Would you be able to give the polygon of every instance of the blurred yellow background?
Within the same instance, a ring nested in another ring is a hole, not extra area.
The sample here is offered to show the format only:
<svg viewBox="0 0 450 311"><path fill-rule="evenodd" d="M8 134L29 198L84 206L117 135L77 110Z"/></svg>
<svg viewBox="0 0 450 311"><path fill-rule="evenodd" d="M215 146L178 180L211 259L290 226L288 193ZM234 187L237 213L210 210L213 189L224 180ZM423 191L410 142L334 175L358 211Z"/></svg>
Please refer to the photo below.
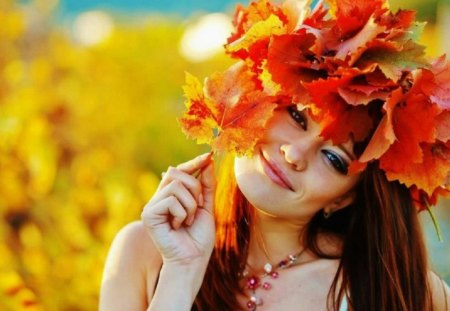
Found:
<svg viewBox="0 0 450 311"><path fill-rule="evenodd" d="M181 134L177 121L184 107L181 87L184 81L184 70L201 77L228 66L231 62L218 51L230 26L229 15L195 13L184 17L168 13L91 10L67 19L58 14L60 3L56 0L12 1L0 0L0 310L96 310L103 264L111 241L122 225L139 218L142 207L155 191L161 171L208 149L188 140ZM450 26L450 1L419 1L401 1L402 8L419 8L419 18L430 20L422 40L427 45L429 55L436 56L450 50L450 43L444 34ZM439 243L428 215L422 215L433 266L441 276L450 282L450 203L442 201L435 211L439 218L445 242Z"/></svg>

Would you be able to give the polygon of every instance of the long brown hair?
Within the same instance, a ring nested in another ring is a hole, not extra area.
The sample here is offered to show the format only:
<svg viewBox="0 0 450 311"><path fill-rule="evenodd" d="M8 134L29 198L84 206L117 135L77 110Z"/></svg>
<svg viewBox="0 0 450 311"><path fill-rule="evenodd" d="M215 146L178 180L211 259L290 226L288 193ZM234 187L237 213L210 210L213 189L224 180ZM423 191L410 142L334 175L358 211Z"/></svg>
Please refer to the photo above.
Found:
<svg viewBox="0 0 450 311"><path fill-rule="evenodd" d="M324 258L335 258L335 255L324 253L317 244L319 232L329 232L342 236L343 248L339 267L329 292L328 310L338 310L343 295L348 295L350 309L355 311L380 310L378 311L433 310L427 275L427 259L419 221L407 188L397 182L389 182L376 163L371 163L363 174L357 190L357 196L353 204L337 212L327 220L319 212L314 216L308 226L304 235L304 245L318 256ZM252 213L248 202L239 190L234 177L233 157L227 156L221 161L216 198L215 214L217 230L215 249L209 263L202 287L195 301L193 310L240 310L236 295L244 290L240 288L238 272L243 270L247 259ZM338 286L338 276L342 276L342 284Z"/></svg>

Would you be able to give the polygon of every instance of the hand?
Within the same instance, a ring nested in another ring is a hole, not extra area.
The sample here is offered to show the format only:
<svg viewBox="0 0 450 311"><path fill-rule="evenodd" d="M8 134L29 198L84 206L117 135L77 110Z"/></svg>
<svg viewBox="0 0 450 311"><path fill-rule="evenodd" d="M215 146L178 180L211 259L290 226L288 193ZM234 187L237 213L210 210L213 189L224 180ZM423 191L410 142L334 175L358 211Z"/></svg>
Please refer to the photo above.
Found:
<svg viewBox="0 0 450 311"><path fill-rule="evenodd" d="M214 196L216 185L213 162L210 152L197 157L174 168L170 167L164 175L156 192L144 208L141 217L160 253L164 263L187 264L199 259L201 263L207 264L214 245L215 230L213 214ZM200 171L199 178L194 176Z"/></svg>

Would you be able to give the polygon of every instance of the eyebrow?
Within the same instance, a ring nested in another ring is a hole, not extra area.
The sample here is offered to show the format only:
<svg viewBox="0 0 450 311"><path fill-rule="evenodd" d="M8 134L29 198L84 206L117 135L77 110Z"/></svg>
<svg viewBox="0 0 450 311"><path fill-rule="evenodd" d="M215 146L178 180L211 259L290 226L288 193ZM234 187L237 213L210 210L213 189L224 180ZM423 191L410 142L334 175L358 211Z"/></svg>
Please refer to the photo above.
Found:
<svg viewBox="0 0 450 311"><path fill-rule="evenodd" d="M340 149L353 161L355 160L355 156L346 148L341 144L340 144L336 146Z"/></svg>

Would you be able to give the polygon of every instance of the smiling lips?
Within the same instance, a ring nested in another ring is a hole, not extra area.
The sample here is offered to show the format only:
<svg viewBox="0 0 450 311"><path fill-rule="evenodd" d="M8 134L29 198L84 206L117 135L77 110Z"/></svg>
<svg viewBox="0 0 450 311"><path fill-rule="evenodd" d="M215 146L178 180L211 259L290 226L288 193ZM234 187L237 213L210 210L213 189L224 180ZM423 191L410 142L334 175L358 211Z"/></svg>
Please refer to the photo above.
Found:
<svg viewBox="0 0 450 311"><path fill-rule="evenodd" d="M284 188L293 191L295 190L287 177L283 171L279 168L277 164L269 159L266 159L261 150L260 155L262 164L264 171L269 178L275 183Z"/></svg>

